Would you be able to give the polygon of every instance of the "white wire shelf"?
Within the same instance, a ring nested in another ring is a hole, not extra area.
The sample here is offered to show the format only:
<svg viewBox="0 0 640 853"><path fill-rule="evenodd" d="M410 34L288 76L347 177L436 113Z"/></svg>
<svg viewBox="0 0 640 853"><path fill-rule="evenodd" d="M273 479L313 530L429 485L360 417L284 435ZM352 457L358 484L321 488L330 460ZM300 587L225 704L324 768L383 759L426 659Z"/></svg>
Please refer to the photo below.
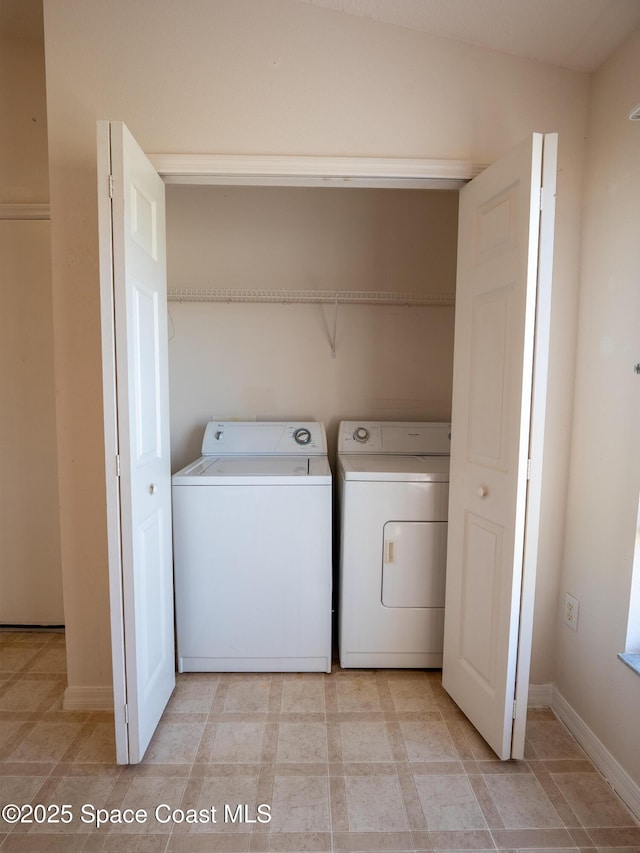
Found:
<svg viewBox="0 0 640 853"><path fill-rule="evenodd" d="M187 287L183 288L169 287L167 293L167 301L174 302L283 303L376 304L382 305L451 306L455 305L455 296L451 294L426 294L385 292L309 290L284 289L280 290L242 289L218 289L202 287Z"/></svg>

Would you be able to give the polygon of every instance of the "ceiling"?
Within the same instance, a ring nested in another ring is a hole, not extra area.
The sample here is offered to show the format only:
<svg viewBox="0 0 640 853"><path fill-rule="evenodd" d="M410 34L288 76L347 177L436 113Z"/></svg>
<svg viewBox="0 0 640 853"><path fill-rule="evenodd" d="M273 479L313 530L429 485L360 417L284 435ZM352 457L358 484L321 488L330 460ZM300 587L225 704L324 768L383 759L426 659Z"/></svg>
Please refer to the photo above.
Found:
<svg viewBox="0 0 640 853"><path fill-rule="evenodd" d="M596 69L635 27L640 26L640 0L296 0L306 3L419 31L579 71L591 72ZM42 38L42 0L0 0L0 29L6 37Z"/></svg>
<svg viewBox="0 0 640 853"><path fill-rule="evenodd" d="M579 71L593 72L640 22L640 0L296 0L303 2L424 32L436 36L458 40L466 43Z"/></svg>

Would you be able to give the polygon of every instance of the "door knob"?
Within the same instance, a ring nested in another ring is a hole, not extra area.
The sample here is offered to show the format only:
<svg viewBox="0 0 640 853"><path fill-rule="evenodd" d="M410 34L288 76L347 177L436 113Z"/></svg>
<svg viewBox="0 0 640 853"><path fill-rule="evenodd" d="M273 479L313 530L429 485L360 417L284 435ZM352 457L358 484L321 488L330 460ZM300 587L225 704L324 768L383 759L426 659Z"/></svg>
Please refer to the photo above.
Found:
<svg viewBox="0 0 640 853"><path fill-rule="evenodd" d="M480 486L478 489L478 493L479 497L483 498L487 496L489 492L488 493L488 488L485 486Z"/></svg>

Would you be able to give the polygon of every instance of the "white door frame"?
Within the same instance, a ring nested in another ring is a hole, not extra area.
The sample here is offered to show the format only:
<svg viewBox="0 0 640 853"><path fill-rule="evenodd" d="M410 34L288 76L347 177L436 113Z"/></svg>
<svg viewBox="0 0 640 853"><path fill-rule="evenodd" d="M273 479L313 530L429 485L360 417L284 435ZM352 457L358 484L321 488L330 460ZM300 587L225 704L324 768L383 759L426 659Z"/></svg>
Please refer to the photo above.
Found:
<svg viewBox="0 0 640 853"><path fill-rule="evenodd" d="M430 189L458 189L485 169L486 165L463 160L337 157L228 155L168 154L147 154L148 158L167 184L262 186L333 186Z"/></svg>
<svg viewBox="0 0 640 853"><path fill-rule="evenodd" d="M553 261L555 238L555 200L557 185L557 166L558 134L545 134L541 182L544 195L540 203L541 210L538 255L538 278L531 401L529 447L530 468L525 519L525 538L523 558L519 636L529 637L524 645L519 642L516 668L515 703L517 711L514 716L512 736L512 755L524 755L526 722L529 688L531 644L533 629L535 589L537 575L539 534L542 505L542 472L544 460L550 339Z"/></svg>
<svg viewBox="0 0 640 853"><path fill-rule="evenodd" d="M116 760L119 765L128 763L129 750L126 711L124 604L121 565L121 545L120 494L117 476L118 438L115 327L115 304L113 288L113 255L105 250L112 245L111 218L103 215L110 206L111 189L108 177L111 173L111 154L107 136L98 132L97 137L98 209L99 263L103 392L103 415L106 497L107 544L109 577L112 675L113 683L113 706L115 729Z"/></svg>
<svg viewBox="0 0 640 853"><path fill-rule="evenodd" d="M458 189L483 171L486 165L464 160L381 158L345 158L296 156L288 157L241 155L147 154L149 159L167 184L261 186L326 186L437 189ZM116 442L116 389L115 382L113 297L106 289L101 294L105 460L107 467L114 464ZM114 478L107 478L107 527L109 564L120 561L120 507ZM116 718L116 750L121 756L126 748L126 722L124 718L124 685L114 679L114 706ZM124 625L121 619L118 632L112 636L112 660L124 663ZM110 583L110 602L112 610L122 614L123 589L121 585ZM106 281L111 274L111 258L100 258L101 273ZM104 165L108 153L99 150L98 155ZM532 471L532 479L541 480L541 471ZM105 223L99 223L99 232L104 233ZM100 188L103 193L109 190Z"/></svg>

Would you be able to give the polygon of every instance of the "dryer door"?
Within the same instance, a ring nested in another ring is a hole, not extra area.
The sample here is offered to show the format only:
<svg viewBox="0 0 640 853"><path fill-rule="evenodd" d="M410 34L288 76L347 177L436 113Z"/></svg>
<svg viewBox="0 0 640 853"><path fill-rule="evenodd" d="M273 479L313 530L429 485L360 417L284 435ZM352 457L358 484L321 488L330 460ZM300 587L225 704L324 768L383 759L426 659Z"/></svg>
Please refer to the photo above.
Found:
<svg viewBox="0 0 640 853"><path fill-rule="evenodd" d="M447 534L447 522L388 521L384 526L384 541L382 575L382 604L387 607L398 608L407 607L444 608Z"/></svg>

